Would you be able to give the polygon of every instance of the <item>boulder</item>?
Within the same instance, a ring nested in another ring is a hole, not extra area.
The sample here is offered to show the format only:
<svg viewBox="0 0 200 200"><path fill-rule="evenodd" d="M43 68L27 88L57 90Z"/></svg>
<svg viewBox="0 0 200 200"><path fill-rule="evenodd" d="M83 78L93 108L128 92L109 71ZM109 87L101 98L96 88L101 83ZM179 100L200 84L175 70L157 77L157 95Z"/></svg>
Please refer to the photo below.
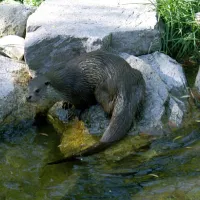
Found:
<svg viewBox="0 0 200 200"><path fill-rule="evenodd" d="M35 8L26 6L22 4L15 2L11 2L13 3L0 3L0 37L8 35L17 35L21 37L24 37L25 35L26 25L28 17L35 11Z"/></svg>
<svg viewBox="0 0 200 200"><path fill-rule="evenodd" d="M146 81L147 89L147 108L145 112L145 117L142 121L147 124L148 128L148 122L152 118L154 122L149 124L160 124L162 129L164 124L172 125L176 127L180 127L182 123L184 115L187 109L187 100L185 100L181 97L188 95L187 84L186 78L184 74L182 66L173 59L162 53L156 52L154 53L138 57L152 68L148 73L148 68L143 65L142 72L144 77ZM132 67L136 67L140 70L137 65L133 63L129 63ZM154 77L156 76L160 77L157 79ZM165 112L157 112L162 110ZM152 126L153 130L156 127ZM129 59L126 60L129 62ZM157 119L158 121L154 120Z"/></svg>
<svg viewBox="0 0 200 200"><path fill-rule="evenodd" d="M1 38L0 39L0 53L4 53L7 56L13 59L22 60L24 56L24 38L14 35L8 35L10 36L5 36Z"/></svg>
<svg viewBox="0 0 200 200"><path fill-rule="evenodd" d="M4 139L8 137L11 138L13 134L21 134L22 129L26 130L27 126L31 126L31 124L35 115L35 108L31 105L25 104L25 95L27 88L27 84L29 77L28 70L26 66L23 62L16 61L2 56L0 56L0 86L1 84L0 91L0 139Z"/></svg>
<svg viewBox="0 0 200 200"><path fill-rule="evenodd" d="M106 1L107 0L98 1L88 0L84 1L64 0L49 0L42 3L36 11L36 12L29 17L27 24L27 34L25 40L25 59L30 68L40 73L47 71L51 67L61 62L65 62L80 54L102 48L113 51L130 53L136 55L142 55L159 50L161 46L160 39L160 34L156 15L155 6L146 0L140 1L135 0L130 3L125 0L119 2L114 0Z"/></svg>

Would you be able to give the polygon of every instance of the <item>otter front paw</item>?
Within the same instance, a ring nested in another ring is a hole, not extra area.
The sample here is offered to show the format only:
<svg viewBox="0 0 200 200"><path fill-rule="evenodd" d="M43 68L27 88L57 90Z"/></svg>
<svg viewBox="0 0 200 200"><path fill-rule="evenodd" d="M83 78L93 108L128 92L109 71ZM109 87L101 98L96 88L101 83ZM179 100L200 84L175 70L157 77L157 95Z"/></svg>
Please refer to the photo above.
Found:
<svg viewBox="0 0 200 200"><path fill-rule="evenodd" d="M72 108L73 106L71 103L67 102L63 102L62 107L62 109L66 110Z"/></svg>

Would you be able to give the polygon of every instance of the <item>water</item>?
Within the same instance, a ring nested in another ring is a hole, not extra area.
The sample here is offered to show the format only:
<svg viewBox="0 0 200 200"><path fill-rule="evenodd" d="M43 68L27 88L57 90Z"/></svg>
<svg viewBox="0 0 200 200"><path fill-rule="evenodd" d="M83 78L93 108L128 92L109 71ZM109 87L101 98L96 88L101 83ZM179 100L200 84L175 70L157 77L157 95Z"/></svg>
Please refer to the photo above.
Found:
<svg viewBox="0 0 200 200"><path fill-rule="evenodd" d="M143 199L200 199L200 130L197 124L196 124L171 135L152 141L151 146L147 149L141 150L118 161L113 161L93 156L78 162L65 163L57 165L46 165L47 162L58 159L61 155L57 146L59 145L59 137L50 126L41 127L40 129L34 128L29 128L23 133L11 135L3 140L0 145L0 199L12 200L31 199L41 200L52 199L68 200L91 199L91 200L106 199L126 200L133 199Z"/></svg>

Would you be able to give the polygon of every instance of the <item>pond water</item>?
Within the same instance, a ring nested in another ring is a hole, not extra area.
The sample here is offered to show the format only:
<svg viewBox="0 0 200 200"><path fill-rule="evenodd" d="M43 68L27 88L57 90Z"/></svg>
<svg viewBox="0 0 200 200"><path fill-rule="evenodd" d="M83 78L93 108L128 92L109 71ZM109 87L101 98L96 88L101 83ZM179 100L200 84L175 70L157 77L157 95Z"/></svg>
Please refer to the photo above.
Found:
<svg viewBox="0 0 200 200"><path fill-rule="evenodd" d="M55 160L61 157L58 147L59 143L59 137L55 132L51 126L47 126L38 128L29 128L23 133L19 131L5 134L1 139L0 150L0 199L12 200L31 199L41 200L52 199L68 200L91 199L114 199L119 200L140 199L144 200L159 199L200 199L200 128L196 122L186 128L172 134L153 141L149 148L141 150L118 161L109 161L104 158L98 159L98 156L92 156L81 161L72 162L55 165L45 165L50 161Z"/></svg>

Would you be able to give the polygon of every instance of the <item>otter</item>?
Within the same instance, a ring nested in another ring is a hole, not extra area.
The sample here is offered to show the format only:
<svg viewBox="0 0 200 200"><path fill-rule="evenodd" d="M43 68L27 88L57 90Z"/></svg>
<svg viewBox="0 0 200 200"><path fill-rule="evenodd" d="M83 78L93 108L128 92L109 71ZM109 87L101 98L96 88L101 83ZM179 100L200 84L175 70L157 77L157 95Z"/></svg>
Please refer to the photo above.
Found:
<svg viewBox="0 0 200 200"><path fill-rule="evenodd" d="M103 107L104 111L110 115L111 119L108 126L100 140L100 142L82 151L78 154L70 156L62 160L49 163L54 164L75 159L81 156L88 156L99 152L107 148L115 142L123 138L130 129L137 113L139 113L145 97L145 83L141 72L133 68L122 58L114 54L98 50L93 52L87 53L71 60L64 64L59 65L51 69L44 74L32 79L29 84L29 94L26 101L33 102L45 102L50 106L59 101L63 101L68 102L77 108L82 110L98 102Z"/></svg>

